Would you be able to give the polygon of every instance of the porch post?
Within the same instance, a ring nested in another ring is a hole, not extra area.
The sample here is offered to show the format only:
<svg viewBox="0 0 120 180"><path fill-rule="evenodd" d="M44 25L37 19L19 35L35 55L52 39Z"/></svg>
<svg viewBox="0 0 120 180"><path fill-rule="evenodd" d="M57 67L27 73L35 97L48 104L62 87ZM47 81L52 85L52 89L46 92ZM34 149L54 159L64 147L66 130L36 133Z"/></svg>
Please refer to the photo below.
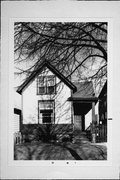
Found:
<svg viewBox="0 0 120 180"><path fill-rule="evenodd" d="M85 131L85 115L82 115L82 131Z"/></svg>
<svg viewBox="0 0 120 180"><path fill-rule="evenodd" d="M96 120L95 115L95 102L92 102L92 142L95 143L96 141L95 127Z"/></svg>
<svg viewBox="0 0 120 180"><path fill-rule="evenodd" d="M71 118L72 130L72 134L74 131L74 105L72 100L71 103Z"/></svg>

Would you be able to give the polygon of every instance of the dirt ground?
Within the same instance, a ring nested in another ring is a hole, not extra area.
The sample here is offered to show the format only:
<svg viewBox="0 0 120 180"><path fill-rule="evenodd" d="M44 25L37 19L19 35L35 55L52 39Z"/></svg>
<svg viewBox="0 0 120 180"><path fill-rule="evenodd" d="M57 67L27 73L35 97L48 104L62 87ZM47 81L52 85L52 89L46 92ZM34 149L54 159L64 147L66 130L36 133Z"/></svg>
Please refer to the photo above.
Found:
<svg viewBox="0 0 120 180"><path fill-rule="evenodd" d="M60 143L54 142L56 143L48 143L38 142L26 143L18 145L15 146L14 153L14 159L17 160L106 160L107 158L107 146L98 144L100 145L93 144L85 139L83 138L79 139L75 139L77 140L73 143L69 142Z"/></svg>

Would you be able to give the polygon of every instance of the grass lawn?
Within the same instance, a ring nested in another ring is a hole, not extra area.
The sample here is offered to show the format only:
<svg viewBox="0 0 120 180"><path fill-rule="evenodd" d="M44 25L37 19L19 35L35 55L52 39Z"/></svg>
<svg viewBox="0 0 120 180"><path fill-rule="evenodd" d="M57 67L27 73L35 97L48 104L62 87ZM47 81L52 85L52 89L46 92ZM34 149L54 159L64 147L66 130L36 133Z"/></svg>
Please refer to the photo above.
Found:
<svg viewBox="0 0 120 180"><path fill-rule="evenodd" d="M48 143L38 142L26 143L18 145L15 146L15 150L14 155L15 160L106 160L107 158L107 150L106 146L100 145L95 145L83 139L80 139L80 140L73 143L69 142L59 143Z"/></svg>

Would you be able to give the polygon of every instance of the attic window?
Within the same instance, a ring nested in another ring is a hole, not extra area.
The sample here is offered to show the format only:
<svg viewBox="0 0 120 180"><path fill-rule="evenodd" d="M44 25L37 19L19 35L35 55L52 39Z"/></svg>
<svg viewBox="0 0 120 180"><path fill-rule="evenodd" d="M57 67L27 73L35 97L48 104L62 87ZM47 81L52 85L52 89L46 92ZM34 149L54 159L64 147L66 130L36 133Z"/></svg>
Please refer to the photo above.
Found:
<svg viewBox="0 0 120 180"><path fill-rule="evenodd" d="M54 94L55 92L55 76L51 75L52 76L39 76L37 79L37 95L50 94Z"/></svg>

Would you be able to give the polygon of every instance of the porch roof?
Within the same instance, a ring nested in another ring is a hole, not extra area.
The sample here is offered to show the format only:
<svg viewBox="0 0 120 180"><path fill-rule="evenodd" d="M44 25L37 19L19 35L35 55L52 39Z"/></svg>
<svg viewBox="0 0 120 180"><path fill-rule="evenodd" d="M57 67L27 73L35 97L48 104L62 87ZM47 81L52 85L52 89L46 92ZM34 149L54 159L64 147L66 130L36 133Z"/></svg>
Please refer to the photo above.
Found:
<svg viewBox="0 0 120 180"><path fill-rule="evenodd" d="M74 94L73 92L70 98L67 99L71 101L82 102L80 103L85 102L97 102L98 99L95 95L95 94L92 81L88 82L89 81L85 82L74 82L75 87L76 85L77 90Z"/></svg>
<svg viewBox="0 0 120 180"><path fill-rule="evenodd" d="M98 100L98 98L97 97L89 98L85 98L87 97L82 98L76 97L78 98L70 97L67 99L70 101L76 102L77 104L77 102L79 103L83 103L87 102L85 103L97 102Z"/></svg>

